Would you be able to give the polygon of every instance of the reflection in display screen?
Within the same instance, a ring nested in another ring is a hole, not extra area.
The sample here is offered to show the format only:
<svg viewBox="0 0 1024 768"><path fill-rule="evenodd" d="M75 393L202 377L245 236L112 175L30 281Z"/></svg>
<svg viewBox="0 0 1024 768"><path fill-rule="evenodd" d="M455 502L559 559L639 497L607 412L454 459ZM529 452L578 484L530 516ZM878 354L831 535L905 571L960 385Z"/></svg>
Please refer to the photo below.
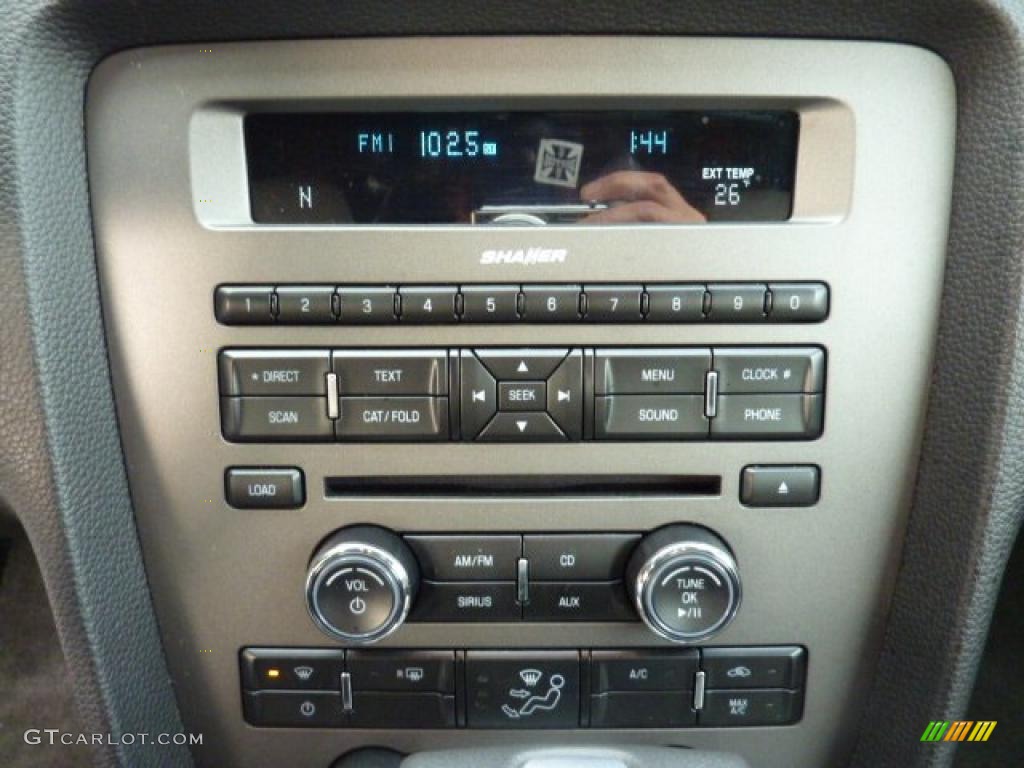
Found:
<svg viewBox="0 0 1024 768"><path fill-rule="evenodd" d="M245 136L253 221L264 223L373 224L546 224L699 223L719 221L776 221L790 218L799 123L796 113L771 111L614 111L561 111L553 112L254 114L245 117Z"/></svg>

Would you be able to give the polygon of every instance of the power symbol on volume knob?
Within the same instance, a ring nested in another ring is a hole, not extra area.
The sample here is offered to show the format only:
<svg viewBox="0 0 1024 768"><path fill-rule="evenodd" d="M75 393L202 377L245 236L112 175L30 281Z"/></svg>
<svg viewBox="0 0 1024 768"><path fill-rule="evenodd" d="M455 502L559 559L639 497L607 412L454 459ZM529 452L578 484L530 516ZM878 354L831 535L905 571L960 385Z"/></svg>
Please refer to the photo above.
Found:
<svg viewBox="0 0 1024 768"><path fill-rule="evenodd" d="M327 539L313 556L306 582L306 599L310 615L319 628L331 636L352 644L368 644L380 640L394 632L405 621L416 594L419 580L419 568L414 556L399 536L387 530L370 526L359 526L339 531Z"/></svg>

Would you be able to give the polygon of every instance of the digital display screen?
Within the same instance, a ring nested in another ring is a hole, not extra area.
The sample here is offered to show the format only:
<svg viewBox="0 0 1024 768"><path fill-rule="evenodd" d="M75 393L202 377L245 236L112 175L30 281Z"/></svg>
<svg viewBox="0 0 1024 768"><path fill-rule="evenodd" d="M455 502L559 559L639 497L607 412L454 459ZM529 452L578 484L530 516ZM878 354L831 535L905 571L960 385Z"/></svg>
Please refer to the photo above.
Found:
<svg viewBox="0 0 1024 768"><path fill-rule="evenodd" d="M791 215L799 121L796 113L775 111L540 111L536 112L258 113L245 117L245 136L252 218L260 224L473 224L477 225L582 224L695 224L720 221L746 222L787 220Z"/></svg>

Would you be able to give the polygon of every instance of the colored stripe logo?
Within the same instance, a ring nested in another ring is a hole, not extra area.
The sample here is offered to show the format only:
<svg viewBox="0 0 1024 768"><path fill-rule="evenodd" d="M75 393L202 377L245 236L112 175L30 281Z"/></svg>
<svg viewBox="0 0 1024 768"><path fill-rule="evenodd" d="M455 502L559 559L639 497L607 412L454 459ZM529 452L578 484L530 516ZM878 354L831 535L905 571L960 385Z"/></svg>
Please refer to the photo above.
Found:
<svg viewBox="0 0 1024 768"><path fill-rule="evenodd" d="M941 741L952 742L983 742L988 740L995 728L997 721L931 721L926 728L920 739L921 742L937 742Z"/></svg>

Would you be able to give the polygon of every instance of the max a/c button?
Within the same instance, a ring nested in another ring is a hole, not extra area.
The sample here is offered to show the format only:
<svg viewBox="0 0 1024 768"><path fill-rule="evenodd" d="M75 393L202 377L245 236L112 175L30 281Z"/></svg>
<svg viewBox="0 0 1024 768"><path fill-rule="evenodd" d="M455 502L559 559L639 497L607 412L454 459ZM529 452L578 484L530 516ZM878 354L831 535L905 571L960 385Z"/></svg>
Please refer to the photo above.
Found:
<svg viewBox="0 0 1024 768"><path fill-rule="evenodd" d="M300 470L296 468L263 469L259 468L232 468L227 470L225 478L225 489L227 502L233 507L242 509L277 508L293 508L301 506L304 502L304 489L303 476Z"/></svg>

